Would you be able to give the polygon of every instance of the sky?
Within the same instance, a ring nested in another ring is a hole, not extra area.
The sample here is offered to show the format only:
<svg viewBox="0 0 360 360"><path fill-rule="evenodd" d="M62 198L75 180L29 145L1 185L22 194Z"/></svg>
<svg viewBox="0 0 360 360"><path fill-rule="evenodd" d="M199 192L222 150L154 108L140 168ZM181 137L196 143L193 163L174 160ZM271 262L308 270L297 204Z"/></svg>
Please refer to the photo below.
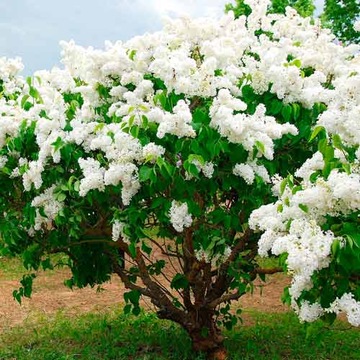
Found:
<svg viewBox="0 0 360 360"><path fill-rule="evenodd" d="M105 40L127 40L136 35L161 30L164 16L174 17L186 13L193 17L206 16L222 16L225 4L232 0L90 0L63 0L59 1L39 0L0 0L0 57L21 57L25 66L24 75L31 75L34 71L42 69L50 69L55 65L60 65L60 40L74 40L77 44L87 47L103 48ZM315 0L318 8L323 7L323 0Z"/></svg>

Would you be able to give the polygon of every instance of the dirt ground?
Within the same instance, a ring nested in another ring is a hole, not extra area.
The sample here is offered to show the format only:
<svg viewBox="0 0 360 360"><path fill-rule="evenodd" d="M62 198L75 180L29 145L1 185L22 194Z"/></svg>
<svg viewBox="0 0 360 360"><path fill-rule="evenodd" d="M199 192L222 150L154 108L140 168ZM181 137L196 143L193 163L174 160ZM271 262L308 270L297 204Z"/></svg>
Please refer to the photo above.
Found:
<svg viewBox="0 0 360 360"><path fill-rule="evenodd" d="M117 277L113 277L110 282L103 284L100 292L95 288L88 288L71 290L63 285L64 280L69 278L69 272L64 269L49 273L41 273L36 279L34 283L33 294L31 299L23 299L21 306L13 299L12 292L20 287L18 280L3 280L0 273L0 332L27 321L41 317L51 315L59 311L63 311L69 315L92 311L103 311L107 309L123 303L122 295L126 290ZM284 287L288 284L289 280L282 274L271 276L265 284L257 280L253 294L248 294L242 298L237 306L239 306L244 309L257 309L261 311L277 312L286 311L289 309L281 303L281 295ZM150 301L145 300L143 304L145 309L151 309Z"/></svg>

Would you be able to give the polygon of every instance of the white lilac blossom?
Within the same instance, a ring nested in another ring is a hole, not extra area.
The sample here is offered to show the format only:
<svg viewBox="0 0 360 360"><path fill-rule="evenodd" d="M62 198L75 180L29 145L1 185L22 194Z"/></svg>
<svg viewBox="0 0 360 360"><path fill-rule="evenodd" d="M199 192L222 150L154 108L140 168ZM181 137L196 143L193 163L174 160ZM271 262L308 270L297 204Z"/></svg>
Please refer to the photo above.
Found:
<svg viewBox="0 0 360 360"><path fill-rule="evenodd" d="M296 311L299 317L300 321L307 322L311 322L315 321L321 317L325 312L324 310L319 303L310 303L307 301L303 301L300 308L296 308Z"/></svg>
<svg viewBox="0 0 360 360"><path fill-rule="evenodd" d="M113 222L112 229L112 239L115 243L121 236L122 241L123 241L126 243L130 242L129 241L129 237L124 233L125 223L122 222L118 220L116 220Z"/></svg>
<svg viewBox="0 0 360 360"><path fill-rule="evenodd" d="M334 237L331 232L323 233L320 227L314 222L309 222L305 220L300 220L296 219L291 222L290 228L287 235L281 236L278 234L272 245L271 250L273 254L278 255L285 253L289 254L286 261L289 272L294 275L292 284L289 291L295 301L301 295L301 291L307 286L311 284L311 277L314 272L328 266L330 261L330 252ZM297 286L300 281L301 286Z"/></svg>
<svg viewBox="0 0 360 360"><path fill-rule="evenodd" d="M129 205L132 197L136 194L140 187L140 184L138 180L137 167L132 163L116 164L114 163L109 166L109 169L104 172L104 185L112 185L117 186L121 181L122 187L122 191L121 195L124 205Z"/></svg>
<svg viewBox="0 0 360 360"><path fill-rule="evenodd" d="M236 164L233 170L233 173L238 176L242 177L248 185L250 185L254 182L255 176L255 174L253 168L248 164Z"/></svg>
<svg viewBox="0 0 360 360"><path fill-rule="evenodd" d="M199 172L202 172L206 178L211 179L213 175L214 171L214 164L211 162L202 162L197 159L191 159L191 161L190 162L195 165ZM193 177L191 174L187 173L186 174L186 179L189 180L193 179Z"/></svg>
<svg viewBox="0 0 360 360"><path fill-rule="evenodd" d="M336 299L330 306L327 310L329 312L333 312L337 314L341 312L345 313L350 324L354 326L360 326L360 302L355 300L353 294L345 293L341 297Z"/></svg>
<svg viewBox="0 0 360 360"><path fill-rule="evenodd" d="M173 109L173 114L167 113L164 117L158 128L157 135L159 138L163 138L166 133L175 135L179 137L195 137L196 133L190 124L192 120L192 115L190 111L189 105L184 102L181 99Z"/></svg>
<svg viewBox="0 0 360 360"><path fill-rule="evenodd" d="M2 85L3 91L5 95L10 95L21 91L25 83L24 79L18 75L23 70L24 66L21 61L19 57L13 59L9 59L1 56L0 61L0 78Z"/></svg>
<svg viewBox="0 0 360 360"><path fill-rule="evenodd" d="M146 161L155 162L157 158L162 156L165 152L165 148L159 145L157 145L154 143L150 143L146 145L145 145L142 150L143 152L143 159Z"/></svg>
<svg viewBox="0 0 360 360"><path fill-rule="evenodd" d="M95 189L100 190L104 190L105 185L104 182L104 177L105 169L103 169L98 161L91 158L85 159L80 158L78 162L80 167L82 170L84 176L80 183L80 190L79 192L80 196L84 196L91 190Z"/></svg>
<svg viewBox="0 0 360 360"><path fill-rule="evenodd" d="M172 225L177 232L181 232L186 228L191 226L192 222L192 217L190 213L188 211L188 205L185 203L180 203L174 200L173 200L171 204L171 207L169 213L170 221Z"/></svg>
<svg viewBox="0 0 360 360"><path fill-rule="evenodd" d="M36 189L40 188L42 184L42 179L41 174L44 169L44 167L42 163L38 161L30 161L28 165L28 170L22 175L24 190L27 191L31 190L32 183Z"/></svg>
<svg viewBox="0 0 360 360"><path fill-rule="evenodd" d="M262 144L263 152L263 156L272 161L274 149L273 140L281 138L285 134L289 134L296 135L298 131L295 126L287 123L283 124L277 123L274 117L265 115L266 109L263 104L258 105L253 115L249 115L233 111L237 109L229 101L227 97L222 97L220 93L214 101L210 110L210 114L212 118L210 125L218 130L221 135L227 138L230 142L242 144L247 151L252 152L254 147L258 144Z"/></svg>
<svg viewBox="0 0 360 360"><path fill-rule="evenodd" d="M198 261L203 261L206 263L210 263L212 267L216 267L217 266L228 259L231 254L231 248L228 246L226 246L223 253L214 253L214 251L208 249L204 250L202 247L196 250L195 251L195 255Z"/></svg>
<svg viewBox="0 0 360 360"><path fill-rule="evenodd" d="M54 189L55 190L57 185L53 185L42 193L34 198L31 203L31 206L36 208L36 213L34 229L36 231L41 229L44 224L48 229L52 227L52 223L55 218L58 215L59 211L63 209L63 203L55 199ZM40 214L39 208L42 208L44 213L45 217Z"/></svg>
<svg viewBox="0 0 360 360"><path fill-rule="evenodd" d="M4 167L6 164L8 160L9 159L5 156L0 156L0 169Z"/></svg>
<svg viewBox="0 0 360 360"><path fill-rule="evenodd" d="M355 31L360 32L360 20L357 20L354 24L354 29Z"/></svg>
<svg viewBox="0 0 360 360"><path fill-rule="evenodd" d="M248 163L238 164L235 165L233 169L233 174L242 177L248 185L251 185L254 181L255 179L255 175L258 175L264 182L269 183L270 183L270 178L267 170L263 165L259 165L254 161L249 161Z"/></svg>
<svg viewBox="0 0 360 360"><path fill-rule="evenodd" d="M312 322L316 320L322 316L327 313L333 313L337 314L342 313L346 314L349 323L354 326L360 326L360 302L355 300L353 294L345 293L340 298L336 298L334 302L331 303L329 307L323 308L319 303L315 303L311 304L307 301L302 302L300 307L295 304L294 305L295 310L298 315L300 320L307 322Z"/></svg>
<svg viewBox="0 0 360 360"><path fill-rule="evenodd" d="M293 300L292 304L295 310L298 309L299 317L305 321L312 321L321 316L326 309L319 309L317 305L302 304L299 309L296 301L304 290L310 290L313 286L311 278L315 272L329 266L331 259L331 246L335 240L345 243L343 239L335 236L330 230L324 231L320 227L326 214L334 216L343 215L360 210L360 178L358 173L349 174L335 170L331 172L327 180L320 178L313 184L307 180L311 173L321 167L322 158L317 152L313 158L304 164L297 174L306 180L303 184L303 189L296 192L285 190L283 194L276 192L280 199L275 203L260 207L251 214L249 223L250 227L265 230L259 241L259 255L266 256L270 252L276 255L284 253L288 254L286 261L288 270L293 276L289 292ZM353 314L352 323L357 321L353 319L360 310L354 299L352 309L357 309L349 312Z"/></svg>

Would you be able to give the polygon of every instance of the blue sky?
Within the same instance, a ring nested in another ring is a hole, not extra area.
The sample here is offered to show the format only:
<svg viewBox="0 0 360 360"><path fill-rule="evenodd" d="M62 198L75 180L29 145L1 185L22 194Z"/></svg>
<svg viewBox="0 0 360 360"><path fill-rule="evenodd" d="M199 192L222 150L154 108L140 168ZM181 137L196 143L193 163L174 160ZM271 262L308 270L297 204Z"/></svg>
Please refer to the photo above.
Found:
<svg viewBox="0 0 360 360"><path fill-rule="evenodd" d="M24 74L28 75L39 69L49 69L54 65L59 64L60 56L59 40L74 40L77 44L85 46L103 47L104 41L126 40L136 35L160 30L162 26L162 17L167 16L175 16L183 13L187 13L194 17L203 16L215 16L223 12L224 4L231 0L80 0L63 0L59 1L39 0L0 0L0 56L12 57L20 56L25 64ZM317 0L317 5L322 6L323 0Z"/></svg>

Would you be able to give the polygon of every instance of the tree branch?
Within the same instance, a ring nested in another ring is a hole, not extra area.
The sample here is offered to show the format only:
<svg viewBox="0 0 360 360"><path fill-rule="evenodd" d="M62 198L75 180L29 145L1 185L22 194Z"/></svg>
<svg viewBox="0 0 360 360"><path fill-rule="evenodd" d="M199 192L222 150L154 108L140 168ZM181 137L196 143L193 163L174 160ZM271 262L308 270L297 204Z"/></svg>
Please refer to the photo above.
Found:
<svg viewBox="0 0 360 360"><path fill-rule="evenodd" d="M208 304L208 308L209 307L213 309L222 303L229 301L236 300L240 298L241 296L245 294L245 292L241 292L237 291L235 293L227 294L225 294L218 298Z"/></svg>

